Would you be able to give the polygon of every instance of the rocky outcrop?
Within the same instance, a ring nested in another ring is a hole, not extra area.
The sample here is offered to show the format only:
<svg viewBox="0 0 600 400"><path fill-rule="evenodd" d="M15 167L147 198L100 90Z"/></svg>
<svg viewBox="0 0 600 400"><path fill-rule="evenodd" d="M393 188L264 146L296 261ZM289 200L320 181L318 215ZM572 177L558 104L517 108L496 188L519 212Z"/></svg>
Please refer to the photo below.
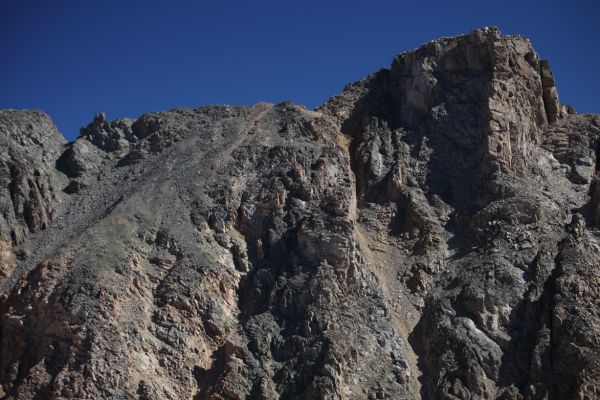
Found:
<svg viewBox="0 0 600 400"><path fill-rule="evenodd" d="M484 28L463 36L441 39L395 57L392 66L355 83L314 111L289 103L244 107L214 106L146 114L135 120L110 121L100 113L75 141L65 146L48 120L37 113L3 111L2 127L10 160L27 157L40 165L35 191L28 192L32 218L9 214L0 232L24 229L20 241L7 242L12 259L0 302L0 392L3 398L234 399L592 399L600 396L599 308L598 280L600 193L596 164L600 116L579 114L560 104L548 62L541 61L526 38L501 35L496 28ZM11 160L17 173L28 175L28 168ZM36 132L46 155L28 135ZM14 185L7 180L1 188L10 194ZM16 246L29 249L17 257Z"/></svg>
<svg viewBox="0 0 600 400"><path fill-rule="evenodd" d="M55 168L55 161L61 153L65 141L46 115L37 111L1 110L0 115L0 200L1 207L0 220L0 286L11 275L19 263L27 254L26 240L32 234L39 232L47 227L59 211L62 198L61 188L62 178Z"/></svg>
<svg viewBox="0 0 600 400"><path fill-rule="evenodd" d="M574 116L571 108L560 107L548 63L540 60L527 40L519 37L502 37L494 28L481 30L462 37L442 39L398 56L389 71L385 70L351 86L320 109L339 118L342 132L354 139L354 168L357 177L362 228L383 254L379 256L381 280L389 288L385 294L388 304L401 301L396 314L409 329L408 340L419 359L414 369L420 373L421 397L450 399L597 398L598 345L591 343L584 344L585 361L578 359L576 368L564 368L553 358L557 349L576 346L571 335L553 321L553 314L564 306L555 302L559 292L566 303L578 302L555 285L574 277L557 266L571 234L570 219L597 221L595 180L598 139L598 116ZM590 313L570 321L571 326L586 325L595 318ZM599 309L596 295L588 295L589 309ZM568 315L581 315L586 307L580 303ZM582 225L577 231L588 232ZM591 267L584 274L593 274Z"/></svg>

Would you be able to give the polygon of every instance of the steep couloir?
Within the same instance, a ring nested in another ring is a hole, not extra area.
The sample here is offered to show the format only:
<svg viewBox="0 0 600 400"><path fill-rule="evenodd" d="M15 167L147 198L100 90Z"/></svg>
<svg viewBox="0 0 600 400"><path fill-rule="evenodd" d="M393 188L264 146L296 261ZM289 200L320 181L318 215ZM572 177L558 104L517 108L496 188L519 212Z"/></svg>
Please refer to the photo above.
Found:
<svg viewBox="0 0 600 400"><path fill-rule="evenodd" d="M577 115L571 107L560 104L549 64L539 58L526 38L501 35L497 28L484 28L459 37L443 38L397 56L391 66L353 84L314 111L287 102L246 107L216 106L146 114L135 120L108 120L100 113L73 143L65 143L45 114L31 111L0 110L0 195L3 200L0 221L0 398L11 399L592 399L600 398L600 179L597 164L600 128L599 115Z"/></svg>

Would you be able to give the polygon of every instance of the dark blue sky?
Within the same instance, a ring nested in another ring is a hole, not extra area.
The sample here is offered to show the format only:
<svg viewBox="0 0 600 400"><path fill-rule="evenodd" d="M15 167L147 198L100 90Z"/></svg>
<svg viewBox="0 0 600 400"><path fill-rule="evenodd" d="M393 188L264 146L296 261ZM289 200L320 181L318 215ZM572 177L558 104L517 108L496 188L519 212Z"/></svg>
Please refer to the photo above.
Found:
<svg viewBox="0 0 600 400"><path fill-rule="evenodd" d="M531 38L540 56L549 59L555 73L561 101L571 104L580 112L600 112L600 0L542 1L356 1L352 0L336 1L251 1L5 0L0 3L0 108L35 108L47 111L68 139L76 138L80 127L87 124L96 112L105 111L109 118L136 117L144 112L217 103L249 104L261 101L278 102L287 99L313 108L340 91L344 85L390 64L395 54L441 36L460 34L481 26L496 25L506 34L522 34Z"/></svg>

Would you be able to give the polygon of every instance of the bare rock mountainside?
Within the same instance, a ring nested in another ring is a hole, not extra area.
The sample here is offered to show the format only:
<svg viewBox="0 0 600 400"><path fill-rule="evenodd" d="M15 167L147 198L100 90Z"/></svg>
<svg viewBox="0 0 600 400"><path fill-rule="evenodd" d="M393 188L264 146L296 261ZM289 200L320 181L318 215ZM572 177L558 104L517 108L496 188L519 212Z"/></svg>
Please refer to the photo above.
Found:
<svg viewBox="0 0 600 400"><path fill-rule="evenodd" d="M600 115L578 115L571 107L560 104L549 63L540 59L527 38L501 35L497 28L484 28L459 37L443 38L397 56L389 67L350 85L315 111L288 102L240 107L220 105L145 114L135 120L109 120L99 113L74 142L66 143L47 115L37 111L0 110L0 399L503 399L600 399Z"/></svg>

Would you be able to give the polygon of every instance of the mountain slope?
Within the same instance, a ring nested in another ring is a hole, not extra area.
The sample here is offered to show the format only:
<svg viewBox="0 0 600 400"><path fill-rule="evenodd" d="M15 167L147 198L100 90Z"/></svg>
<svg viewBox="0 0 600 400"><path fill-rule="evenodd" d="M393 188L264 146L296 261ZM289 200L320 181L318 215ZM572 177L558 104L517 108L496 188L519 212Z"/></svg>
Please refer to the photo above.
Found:
<svg viewBox="0 0 600 400"><path fill-rule="evenodd" d="M526 38L501 35L496 28L483 28L463 36L441 39L397 56L391 66L345 88L343 92L314 111L288 103L244 107L216 106L146 114L135 120L109 121L100 113L75 142L66 144L46 117L36 112L2 110L2 195L5 203L0 228L3 279L0 320L0 381L2 398L221 399L592 399L600 396L600 298L599 187L596 169L600 116L578 114L560 102L548 62L541 61Z"/></svg>

